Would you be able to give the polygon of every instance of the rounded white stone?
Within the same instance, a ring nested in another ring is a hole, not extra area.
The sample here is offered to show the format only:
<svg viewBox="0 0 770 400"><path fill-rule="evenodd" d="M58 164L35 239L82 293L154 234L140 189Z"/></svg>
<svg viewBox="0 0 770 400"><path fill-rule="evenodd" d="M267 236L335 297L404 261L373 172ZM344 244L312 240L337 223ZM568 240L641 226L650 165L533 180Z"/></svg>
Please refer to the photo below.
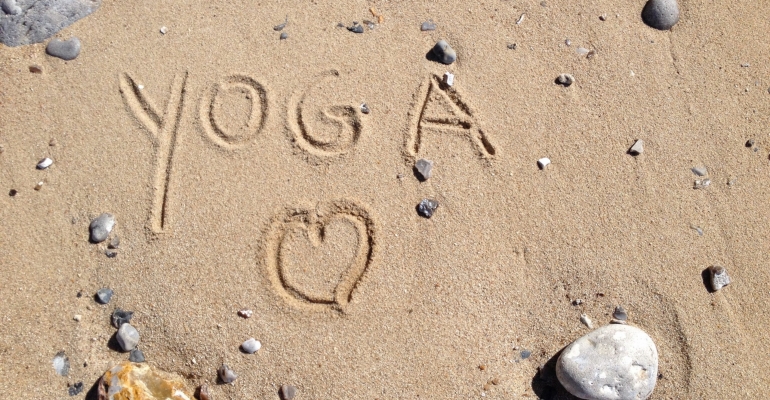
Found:
<svg viewBox="0 0 770 400"><path fill-rule="evenodd" d="M259 350L261 349L261 342L260 342L253 338L251 338L242 343L241 347L243 351L249 354L253 354Z"/></svg>
<svg viewBox="0 0 770 400"><path fill-rule="evenodd" d="M124 351L130 351L134 349L138 345L140 338L139 332L132 326L127 323L125 323L120 326L116 335L117 342Z"/></svg>
<svg viewBox="0 0 770 400"><path fill-rule="evenodd" d="M601 327L576 340L565 348L557 361L556 372L560 383L572 394L583 399L594 400L641 400L649 397L655 386L658 374L658 355L656 347L650 336L640 329L632 326L612 324Z"/></svg>

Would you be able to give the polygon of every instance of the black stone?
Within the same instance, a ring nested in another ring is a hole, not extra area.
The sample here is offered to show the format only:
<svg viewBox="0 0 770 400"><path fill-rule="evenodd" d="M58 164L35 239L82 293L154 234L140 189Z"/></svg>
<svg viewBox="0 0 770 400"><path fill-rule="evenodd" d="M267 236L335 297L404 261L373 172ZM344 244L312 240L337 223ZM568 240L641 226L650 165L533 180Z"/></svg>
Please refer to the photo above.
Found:
<svg viewBox="0 0 770 400"><path fill-rule="evenodd" d="M431 218L434 213L439 205L438 201L430 199L424 199L419 203L417 207L417 211L419 215L425 218Z"/></svg>

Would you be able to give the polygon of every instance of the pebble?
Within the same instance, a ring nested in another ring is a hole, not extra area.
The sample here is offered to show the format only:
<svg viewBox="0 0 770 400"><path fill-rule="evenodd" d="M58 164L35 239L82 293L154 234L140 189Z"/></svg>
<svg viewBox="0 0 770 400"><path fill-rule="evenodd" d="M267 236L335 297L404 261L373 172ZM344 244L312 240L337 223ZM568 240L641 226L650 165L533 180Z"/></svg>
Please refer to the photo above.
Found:
<svg viewBox="0 0 770 400"><path fill-rule="evenodd" d="M103 213L91 221L89 226L90 232L90 241L93 243L98 243L102 242L107 239L108 236L115 224L115 220L114 216L108 213Z"/></svg>
<svg viewBox="0 0 770 400"><path fill-rule="evenodd" d="M63 376L67 376L69 372L70 366L69 360L64 351L59 351L53 359L52 363L53 367L58 375Z"/></svg>
<svg viewBox="0 0 770 400"><path fill-rule="evenodd" d="M120 244L120 240L119 236L116 235L111 239L109 245L108 243L108 248L111 249L118 249Z"/></svg>
<svg viewBox="0 0 770 400"><path fill-rule="evenodd" d="M32 65L28 67L30 73L41 74L43 71L41 66L37 65Z"/></svg>
<svg viewBox="0 0 770 400"><path fill-rule="evenodd" d="M725 268L720 266L710 266L709 270L712 290L717 291L721 289L727 285L731 283L730 278Z"/></svg>
<svg viewBox="0 0 770 400"><path fill-rule="evenodd" d="M108 288L100 288L96 293L96 301L100 303L101 304L108 304L110 301L114 293L112 289Z"/></svg>
<svg viewBox="0 0 770 400"><path fill-rule="evenodd" d="M241 348L243 351L249 354L253 354L260 350L261 348L261 342L260 342L253 338L251 338L242 343Z"/></svg>
<svg viewBox="0 0 770 400"><path fill-rule="evenodd" d="M10 189L9 192L9 196L12 197L16 196L18 192L16 189Z"/></svg>
<svg viewBox="0 0 770 400"><path fill-rule="evenodd" d="M532 353L528 350L522 350L520 353L520 355L522 359L526 359L530 357Z"/></svg>
<svg viewBox="0 0 770 400"><path fill-rule="evenodd" d="M754 139L750 139L745 143L745 147L750 148L754 146L755 142L755 140Z"/></svg>
<svg viewBox="0 0 770 400"><path fill-rule="evenodd" d="M51 37L66 27L90 14L100 6L102 0L1 0L0 6L3 10L0 25L0 43L13 47L42 42Z"/></svg>
<svg viewBox="0 0 770 400"><path fill-rule="evenodd" d="M691 168L691 170L695 175L700 176L706 176L708 172L706 167L701 166L699 167L695 167Z"/></svg>
<svg viewBox="0 0 770 400"><path fill-rule="evenodd" d="M284 22L280 24L273 27L274 30L276 31L280 31L284 29L288 23L288 15L287 15Z"/></svg>
<svg viewBox="0 0 770 400"><path fill-rule="evenodd" d="M282 385L280 389L280 392L282 400L292 400L296 395L296 389L294 386L290 385Z"/></svg>
<svg viewBox="0 0 770 400"><path fill-rule="evenodd" d="M117 257L118 253L115 251L111 250L107 250L106 252L105 250L105 255L109 258L113 258Z"/></svg>
<svg viewBox="0 0 770 400"><path fill-rule="evenodd" d="M279 37L280 40L286 40L288 37L288 33L284 32L282 32Z"/></svg>
<svg viewBox="0 0 770 400"><path fill-rule="evenodd" d="M370 109L366 103L361 103L360 107L360 111L364 114L368 114L370 113Z"/></svg>
<svg viewBox="0 0 770 400"><path fill-rule="evenodd" d="M173 400L190 400L195 398L182 377L159 370L146 363L135 363L124 361L106 371L97 384L96 399L110 399L152 400L156 399Z"/></svg>
<svg viewBox="0 0 770 400"><path fill-rule="evenodd" d="M517 44L515 43L511 43L507 45L507 48L511 50L516 50L517 48Z"/></svg>
<svg viewBox="0 0 770 400"><path fill-rule="evenodd" d="M127 323L125 323L120 326L116 335L117 342L124 351L130 351L134 349L138 345L140 338L139 332L131 325Z"/></svg>
<svg viewBox="0 0 770 400"><path fill-rule="evenodd" d="M132 318L134 313L131 311L125 311L117 307L113 312L111 316L111 320L112 324L115 328L120 328L124 324L129 323Z"/></svg>
<svg viewBox="0 0 770 400"><path fill-rule="evenodd" d="M616 324L626 324L627 322L628 316L626 310L621 306L616 306L613 312L611 323Z"/></svg>
<svg viewBox="0 0 770 400"><path fill-rule="evenodd" d="M82 381L81 381L74 384L68 388L68 392L69 396L75 396L79 394L83 391L84 387L84 385Z"/></svg>
<svg viewBox="0 0 770 400"><path fill-rule="evenodd" d="M199 391L199 399L202 400L211 400L211 397L209 392L208 385L204 383L200 386Z"/></svg>
<svg viewBox="0 0 770 400"><path fill-rule="evenodd" d="M421 181L426 181L431 177L432 173L433 163L431 160L423 159L419 159L415 164L414 168L418 178Z"/></svg>
<svg viewBox="0 0 770 400"><path fill-rule="evenodd" d="M548 158L542 158L537 161L537 163L538 167L542 170L546 168L551 162L552 161Z"/></svg>
<svg viewBox="0 0 770 400"><path fill-rule="evenodd" d="M556 372L558 379L564 388L573 395L584 399L607 400L619 400L646 399L653 391L658 375L658 354L654 341L643 331L633 326L610 324L597 329L574 341L563 350L556 364Z"/></svg>
<svg viewBox="0 0 770 400"><path fill-rule="evenodd" d="M710 185L711 184L711 180L709 179L704 179L702 180L696 180L694 183L694 189L704 189Z"/></svg>
<svg viewBox="0 0 770 400"><path fill-rule="evenodd" d="M52 56L68 61L77 58L81 50L81 45L80 41L77 37L73 37L68 40L62 41L56 38L51 40L46 47L46 53Z"/></svg>
<svg viewBox="0 0 770 400"><path fill-rule="evenodd" d="M428 20L428 21L423 22L420 27L421 31L432 31L436 30L437 26L432 20Z"/></svg>
<svg viewBox="0 0 770 400"><path fill-rule="evenodd" d="M253 311L249 309L243 309L237 312L240 317L248 319L249 318L253 315Z"/></svg>
<svg viewBox="0 0 770 400"><path fill-rule="evenodd" d="M630 155L636 156L642 154L644 151L644 141L640 139L638 140L636 140L636 141L628 151Z"/></svg>
<svg viewBox="0 0 770 400"><path fill-rule="evenodd" d="M451 64L456 61L457 56L455 50L444 40L439 40L436 44L432 49L432 53L434 54L438 61L442 63L447 65Z"/></svg>
<svg viewBox="0 0 770 400"><path fill-rule="evenodd" d="M348 32L349 31L355 33L360 34L364 32L364 29L362 25L358 25L360 24L354 22L353 26L347 27Z"/></svg>
<svg viewBox="0 0 770 400"><path fill-rule="evenodd" d="M37 163L36 167L38 170L42 170L46 169L52 165L53 164L53 160L49 158L44 158Z"/></svg>
<svg viewBox="0 0 770 400"><path fill-rule="evenodd" d="M159 31L160 31L160 33L164 35L168 32L168 28L166 26L162 26Z"/></svg>
<svg viewBox="0 0 770 400"><path fill-rule="evenodd" d="M129 357L129 361L137 363L141 363L145 362L145 357L143 353L140 349L136 348L134 348L134 349L130 351Z"/></svg>
<svg viewBox="0 0 770 400"><path fill-rule="evenodd" d="M229 368L226 364L223 364L218 370L218 374L221 380L225 383L230 383L234 382L237 378L237 376L233 370Z"/></svg>
<svg viewBox="0 0 770 400"><path fill-rule="evenodd" d="M587 327L590 329L594 329L593 328L592 320L586 315L588 314L581 314L580 319L581 323L582 323Z"/></svg>
<svg viewBox="0 0 770 400"><path fill-rule="evenodd" d="M431 218L435 212L439 205L438 201L430 199L424 199L418 204L417 211L419 215L425 218Z"/></svg>
<svg viewBox="0 0 770 400"><path fill-rule="evenodd" d="M42 188L44 184L44 181L40 181L35 185L33 189L36 191L40 191Z"/></svg>
<svg viewBox="0 0 770 400"><path fill-rule="evenodd" d="M575 81L575 79L573 75L565 73L561 73L556 79L556 83L561 85L565 87L568 87L572 85Z"/></svg>
<svg viewBox="0 0 770 400"><path fill-rule="evenodd" d="M444 81L447 86L452 87L454 82L454 74L447 72L445 72L444 77Z"/></svg>
<svg viewBox="0 0 770 400"><path fill-rule="evenodd" d="M82 320L82 315L77 314L73 316L73 320L79 322Z"/></svg>
<svg viewBox="0 0 770 400"><path fill-rule="evenodd" d="M669 30L679 21L679 8L676 0L649 0L644 7L641 15L644 22L649 26L659 30Z"/></svg>

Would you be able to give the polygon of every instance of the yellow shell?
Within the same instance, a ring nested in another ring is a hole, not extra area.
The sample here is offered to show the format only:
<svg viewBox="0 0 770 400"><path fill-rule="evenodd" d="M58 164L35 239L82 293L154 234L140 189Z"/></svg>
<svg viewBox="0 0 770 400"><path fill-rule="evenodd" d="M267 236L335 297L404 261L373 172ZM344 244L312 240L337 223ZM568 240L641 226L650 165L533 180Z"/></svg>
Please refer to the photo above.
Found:
<svg viewBox="0 0 770 400"><path fill-rule="evenodd" d="M146 364L133 363L125 361L106 371L99 382L98 395L98 400L190 400L194 398L183 379L175 375L160 371Z"/></svg>

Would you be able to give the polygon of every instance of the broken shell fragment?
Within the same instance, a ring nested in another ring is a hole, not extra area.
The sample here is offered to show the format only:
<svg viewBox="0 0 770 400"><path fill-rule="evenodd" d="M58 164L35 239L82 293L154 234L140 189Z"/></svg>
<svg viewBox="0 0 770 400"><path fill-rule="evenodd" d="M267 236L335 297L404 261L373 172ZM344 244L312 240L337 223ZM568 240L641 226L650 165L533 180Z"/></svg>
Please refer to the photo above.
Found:
<svg viewBox="0 0 770 400"><path fill-rule="evenodd" d="M98 383L98 400L194 400L192 392L181 377L154 368L147 364L138 364L125 361L105 372Z"/></svg>

